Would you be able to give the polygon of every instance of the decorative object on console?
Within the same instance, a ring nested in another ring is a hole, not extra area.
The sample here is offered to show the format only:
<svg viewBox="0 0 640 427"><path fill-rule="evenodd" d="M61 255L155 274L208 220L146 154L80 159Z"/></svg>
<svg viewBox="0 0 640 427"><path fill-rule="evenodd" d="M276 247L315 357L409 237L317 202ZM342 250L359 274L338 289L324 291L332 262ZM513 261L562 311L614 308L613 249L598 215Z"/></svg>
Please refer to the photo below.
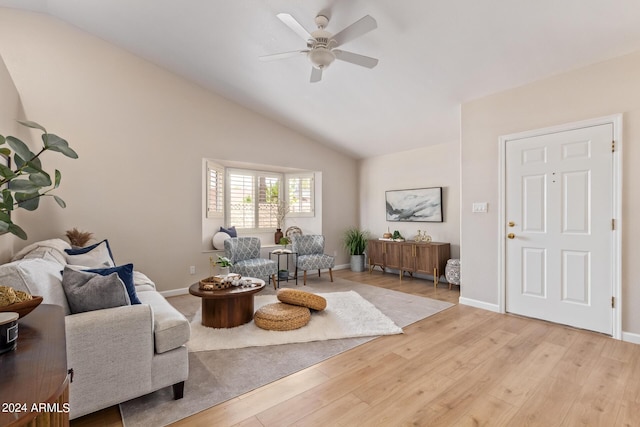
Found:
<svg viewBox="0 0 640 427"><path fill-rule="evenodd" d="M61 181L61 172L56 169L52 181L51 175L43 170L40 159L42 152L51 151L59 152L67 157L74 159L78 158L77 153L69 147L68 142L55 134L48 133L44 127L35 122L29 121L18 121L21 125L42 131L42 137L43 145L37 154L33 153L25 143L16 137L0 135L0 146L7 142L10 148L4 147L0 148L0 154L4 157L6 164L0 164L0 187L2 187L2 203L0 203L0 230L11 233L26 241L27 237L26 232L11 220L11 212L18 207L31 211L38 209L40 197L50 196L50 192L58 188ZM53 195L54 199L60 207L65 208L66 204L60 197Z"/></svg>
<svg viewBox="0 0 640 427"><path fill-rule="evenodd" d="M388 227L387 232L383 233L383 238L386 239L390 239L392 238L392 234L389 229Z"/></svg>
<svg viewBox="0 0 640 427"><path fill-rule="evenodd" d="M401 242L406 240L404 238L398 230L394 230L392 237L393 241Z"/></svg>
<svg viewBox="0 0 640 427"><path fill-rule="evenodd" d="M423 242L428 243L432 241L432 240L431 236L426 234L426 231L423 235L421 230L418 230L418 233L416 237L415 235L414 241L419 242Z"/></svg>
<svg viewBox="0 0 640 427"><path fill-rule="evenodd" d="M386 221L432 222L443 222L442 201L442 187L387 191L385 192L386 206Z"/></svg>
<svg viewBox="0 0 640 427"><path fill-rule="evenodd" d="M73 229L66 231L66 235L72 247L81 248L86 246L88 242L92 239L93 233L89 232L81 231L74 227Z"/></svg>
<svg viewBox="0 0 640 427"><path fill-rule="evenodd" d="M343 238L343 243L347 251L351 257L351 270L355 272L360 272L364 271L365 258L364 253L366 248L369 235L368 231L363 231L355 227L351 227L345 232Z"/></svg>

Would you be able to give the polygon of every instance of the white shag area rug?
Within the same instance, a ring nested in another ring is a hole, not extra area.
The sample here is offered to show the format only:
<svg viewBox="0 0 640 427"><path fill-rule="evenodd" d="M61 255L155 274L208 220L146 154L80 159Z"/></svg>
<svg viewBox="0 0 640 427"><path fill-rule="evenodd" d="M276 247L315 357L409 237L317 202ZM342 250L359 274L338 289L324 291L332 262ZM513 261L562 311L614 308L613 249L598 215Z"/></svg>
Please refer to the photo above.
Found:
<svg viewBox="0 0 640 427"><path fill-rule="evenodd" d="M241 326L225 329L210 328L201 325L201 308L196 314L191 323L191 337L187 345L190 352L194 352L296 343L358 337L400 334L403 330L372 304L354 291L346 292L324 293L317 294L327 299L327 308L319 312L312 311L311 320L306 326L292 331L270 331L262 329L256 326L253 321ZM278 301L275 295L259 295L254 298L254 309L256 310L264 305Z"/></svg>

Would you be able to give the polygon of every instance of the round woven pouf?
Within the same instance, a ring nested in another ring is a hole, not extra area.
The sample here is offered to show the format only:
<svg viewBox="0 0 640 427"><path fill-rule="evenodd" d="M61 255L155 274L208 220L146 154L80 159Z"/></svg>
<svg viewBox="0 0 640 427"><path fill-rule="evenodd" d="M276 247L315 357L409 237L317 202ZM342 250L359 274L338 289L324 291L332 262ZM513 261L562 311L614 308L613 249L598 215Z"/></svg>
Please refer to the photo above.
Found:
<svg viewBox="0 0 640 427"><path fill-rule="evenodd" d="M278 300L284 303L305 307L313 310L320 311L325 309L327 304L326 299L321 296L305 291L294 289L280 289L277 293Z"/></svg>
<svg viewBox="0 0 640 427"><path fill-rule="evenodd" d="M254 313L254 321L257 326L263 329L278 331L285 331L297 329L303 327L309 322L311 315L310 310L305 307L291 305L283 303L273 303L261 307Z"/></svg>

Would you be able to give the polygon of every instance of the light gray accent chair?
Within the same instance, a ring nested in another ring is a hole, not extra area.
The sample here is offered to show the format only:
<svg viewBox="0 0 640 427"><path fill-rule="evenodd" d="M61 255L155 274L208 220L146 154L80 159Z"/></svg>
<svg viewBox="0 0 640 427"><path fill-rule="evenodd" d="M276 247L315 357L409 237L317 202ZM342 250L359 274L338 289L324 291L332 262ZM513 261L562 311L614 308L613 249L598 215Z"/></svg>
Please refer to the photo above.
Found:
<svg viewBox="0 0 640 427"><path fill-rule="evenodd" d="M230 272L239 274L242 276L259 278L267 281L271 280L275 290L277 286L276 275L278 270L276 261L260 257L261 243L259 238L255 237L235 237L224 240L225 255L231 262Z"/></svg>
<svg viewBox="0 0 640 427"><path fill-rule="evenodd" d="M63 249L70 246L59 238L34 244L35 249L20 253L20 259L0 266L0 283L43 297L43 304L54 304L62 306L66 315L65 320L67 359L68 369L73 369L73 379L70 385L70 418L74 419L169 386L173 387L174 399L182 398L189 368L186 344L190 336L190 326L186 318L170 304L155 288L155 284L144 274L134 271L134 280L137 295L142 304L128 305L74 314L70 314L70 310L62 285L62 272L66 264Z"/></svg>
<svg viewBox="0 0 640 427"><path fill-rule="evenodd" d="M321 269L328 269L330 276L331 282L333 282L332 270L335 265L335 258L324 253L325 239L323 235L294 235L292 238L292 251L297 254L296 259L296 277L299 269L303 271L303 282L306 286L307 274L307 270L318 270L318 278L321 274Z"/></svg>

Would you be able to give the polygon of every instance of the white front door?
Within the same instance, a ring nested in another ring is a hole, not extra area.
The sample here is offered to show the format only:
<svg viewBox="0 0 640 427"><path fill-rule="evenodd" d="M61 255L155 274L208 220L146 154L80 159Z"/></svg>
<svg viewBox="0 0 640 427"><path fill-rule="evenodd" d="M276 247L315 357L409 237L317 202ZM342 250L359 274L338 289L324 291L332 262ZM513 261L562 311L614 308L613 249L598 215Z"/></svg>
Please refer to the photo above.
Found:
<svg viewBox="0 0 640 427"><path fill-rule="evenodd" d="M613 267L612 250L614 242L612 230L613 206L613 158L612 154L613 124L601 125L506 141L505 193L506 245L505 255L506 311L513 313L609 334L613 327L612 297L613 293L612 272Z"/></svg>

